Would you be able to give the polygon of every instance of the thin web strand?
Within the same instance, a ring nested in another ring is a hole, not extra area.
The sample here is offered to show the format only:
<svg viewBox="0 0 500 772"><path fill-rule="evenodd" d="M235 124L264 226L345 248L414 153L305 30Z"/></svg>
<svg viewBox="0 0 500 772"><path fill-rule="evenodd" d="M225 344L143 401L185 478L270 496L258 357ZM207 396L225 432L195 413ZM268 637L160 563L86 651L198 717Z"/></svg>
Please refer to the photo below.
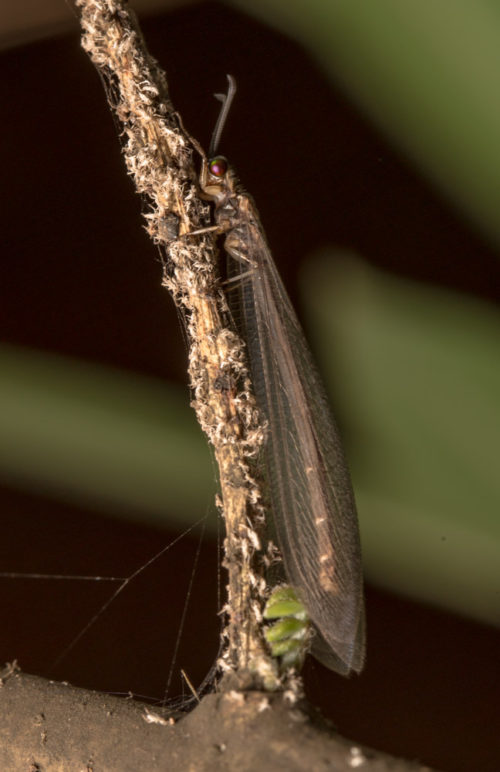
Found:
<svg viewBox="0 0 500 772"><path fill-rule="evenodd" d="M171 663L164 692L164 698L163 703L166 704L173 676L174 669L176 664L178 653L186 619L188 607L191 599L193 585L199 561L200 554L206 526L206 519L205 517L198 542L197 548L194 559L182 613L175 644Z"/></svg>
<svg viewBox="0 0 500 772"><path fill-rule="evenodd" d="M30 579L61 580L86 581L98 581L121 582L126 581L127 577L90 576L82 575L47 574L35 573L4 572L0 572L0 578L17 579Z"/></svg>
<svg viewBox="0 0 500 772"><path fill-rule="evenodd" d="M127 586L128 584L162 556L183 538L196 528L201 523L206 522L206 516L204 516L177 537L151 558L147 562L143 564L130 575L124 579L118 588L93 616L89 621L55 660L50 667L50 671L53 671L66 657L83 637Z"/></svg>

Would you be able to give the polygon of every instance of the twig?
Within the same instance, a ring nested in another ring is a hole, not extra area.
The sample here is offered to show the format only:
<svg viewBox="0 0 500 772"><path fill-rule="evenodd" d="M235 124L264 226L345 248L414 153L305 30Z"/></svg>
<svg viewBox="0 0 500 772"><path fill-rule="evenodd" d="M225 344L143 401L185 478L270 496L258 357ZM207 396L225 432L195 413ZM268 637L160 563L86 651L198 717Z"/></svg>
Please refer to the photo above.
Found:
<svg viewBox="0 0 500 772"><path fill-rule="evenodd" d="M193 156L203 152L185 130L169 98L165 75L147 51L134 15L122 0L75 0L80 12L83 46L97 68L105 85L109 103L120 130L126 166L137 190L147 202L147 231L163 253L163 284L170 292L184 319L189 349L189 374L193 397L192 403L201 426L214 448L219 469L223 512L226 524L225 565L229 574L227 612L228 621L225 632L226 646L221 658L222 668L238 673L241 683L250 687L276 688L279 684L274 662L268 655L260 630L262 599L266 584L255 569L255 556L260 547L259 535L264 519L259 488L250 473L249 463L257 454L265 439L265 425L257 410L251 391L242 342L227 324L228 313L217 270L217 253L213 234L188 235L210 225L210 210L200 196Z"/></svg>

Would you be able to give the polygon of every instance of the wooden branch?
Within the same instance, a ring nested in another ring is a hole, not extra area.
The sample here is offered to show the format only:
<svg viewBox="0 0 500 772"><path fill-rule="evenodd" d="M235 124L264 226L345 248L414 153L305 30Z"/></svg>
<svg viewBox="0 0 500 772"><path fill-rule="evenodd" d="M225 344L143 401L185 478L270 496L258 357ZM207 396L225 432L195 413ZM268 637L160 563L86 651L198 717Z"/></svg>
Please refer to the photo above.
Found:
<svg viewBox="0 0 500 772"><path fill-rule="evenodd" d="M291 772L308 769L318 772L360 769L367 772L424 772L428 767L387 756L352 743L336 734L305 705L291 705L282 693L229 691L205 697L195 710L181 718L170 717L166 711L139 702L83 690L23 674L12 667L0 676L0 769L10 772L78 772L185 772L189 770L214 770L263 771L285 769Z"/></svg>
<svg viewBox="0 0 500 772"><path fill-rule="evenodd" d="M134 15L122 0L77 0L82 30L82 44L100 73L121 137L126 165L138 191L147 202L147 230L163 254L163 284L170 292L183 317L189 349L189 372L194 407L200 424L214 448L220 474L223 514L226 522L225 565L229 573L227 611L226 646L221 659L223 669L239 672L247 686L275 688L280 685L275 663L269 656L260 630L262 602L265 584L255 567L255 553L259 548L264 516L259 488L250 473L249 461L257 455L265 437L265 427L255 404L245 363L243 343L228 325L228 310L219 282L217 253L212 232L194 236L189 234L210 227L210 210L200 195L194 159L203 152L186 131L169 98L165 75L147 51Z"/></svg>

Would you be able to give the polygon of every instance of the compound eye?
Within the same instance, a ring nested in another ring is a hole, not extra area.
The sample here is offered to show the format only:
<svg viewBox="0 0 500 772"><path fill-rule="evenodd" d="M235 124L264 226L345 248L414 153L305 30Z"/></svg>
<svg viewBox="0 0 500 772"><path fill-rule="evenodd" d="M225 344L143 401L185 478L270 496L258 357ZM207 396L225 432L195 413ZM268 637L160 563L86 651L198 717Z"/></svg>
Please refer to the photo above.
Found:
<svg viewBox="0 0 500 772"><path fill-rule="evenodd" d="M223 178L228 170L228 162L224 157L220 156L216 156L209 161L208 165L209 171L214 177L219 178Z"/></svg>

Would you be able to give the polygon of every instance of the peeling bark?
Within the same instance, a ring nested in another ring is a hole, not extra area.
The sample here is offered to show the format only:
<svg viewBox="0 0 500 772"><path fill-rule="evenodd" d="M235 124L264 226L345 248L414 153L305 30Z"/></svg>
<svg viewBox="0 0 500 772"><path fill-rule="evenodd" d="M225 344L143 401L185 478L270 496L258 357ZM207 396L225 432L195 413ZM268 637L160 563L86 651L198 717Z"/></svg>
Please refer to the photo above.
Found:
<svg viewBox="0 0 500 772"><path fill-rule="evenodd" d="M214 449L219 471L222 511L226 525L224 565L228 572L227 601L225 608L227 623L223 636L224 645L219 664L223 670L247 671L247 683L254 687L280 688L282 684L274 660L270 656L261 632L262 612L266 585L262 576L263 568L256 558L265 520L259 487L251 472L251 464L265 441L265 425L256 405L248 375L243 343L233 330L218 272L218 256L208 205L200 193L196 165L203 151L185 129L169 97L166 76L148 51L133 13L124 0L76 0L82 31L82 45L100 74L119 133L127 170L147 207L145 214L148 234L160 248L163 264L163 284L173 297L184 323L188 347L190 384L197 418Z"/></svg>

